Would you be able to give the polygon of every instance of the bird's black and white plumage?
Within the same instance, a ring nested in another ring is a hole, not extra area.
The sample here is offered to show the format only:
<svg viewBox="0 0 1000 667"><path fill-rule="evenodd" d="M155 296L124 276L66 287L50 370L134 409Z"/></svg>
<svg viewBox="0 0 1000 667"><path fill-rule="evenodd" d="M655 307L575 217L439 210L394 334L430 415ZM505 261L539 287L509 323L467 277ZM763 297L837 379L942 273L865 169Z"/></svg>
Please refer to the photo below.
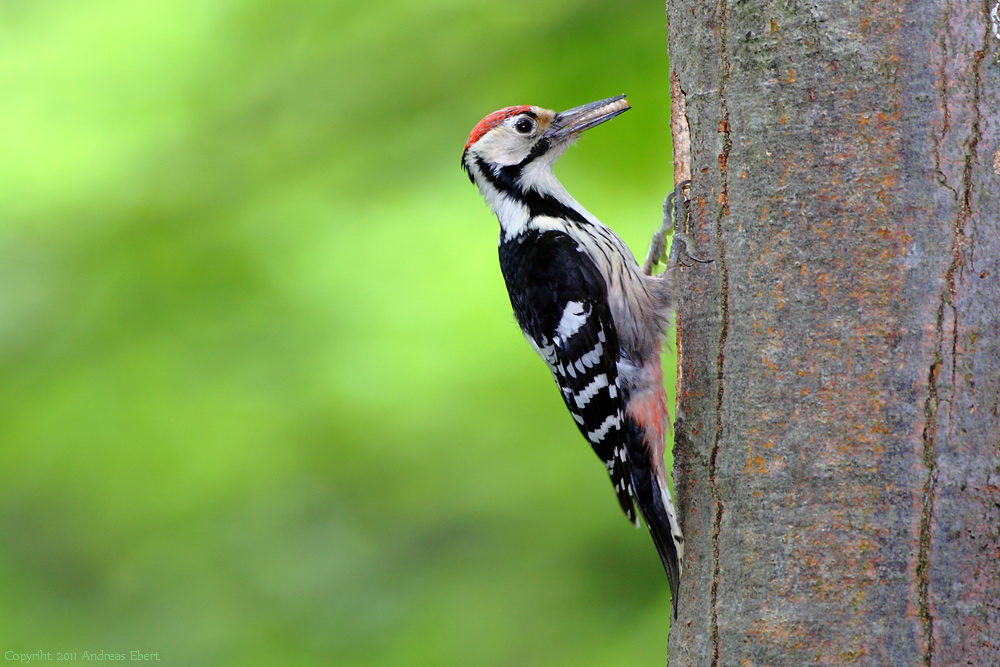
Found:
<svg viewBox="0 0 1000 667"><path fill-rule="evenodd" d="M624 450L619 436L624 418L616 363L618 340L608 304L606 286L599 270L568 234L552 230L542 232L532 231L500 244L500 262L516 318L530 344L547 364L559 387L567 407L582 433L606 466L622 509L637 526Z"/></svg>
<svg viewBox="0 0 1000 667"><path fill-rule="evenodd" d="M668 488L663 453L668 416L660 360L660 342L673 306L672 272L653 277L642 271L622 240L575 201L555 178L551 165L580 133L629 109L623 95L559 113L533 106L508 107L487 116L474 128L464 149L462 165L499 219L501 229L499 245L500 264L517 321L529 343L548 365L571 415L607 469L622 511L638 526L634 502L645 519L669 579L675 617L684 541Z"/></svg>

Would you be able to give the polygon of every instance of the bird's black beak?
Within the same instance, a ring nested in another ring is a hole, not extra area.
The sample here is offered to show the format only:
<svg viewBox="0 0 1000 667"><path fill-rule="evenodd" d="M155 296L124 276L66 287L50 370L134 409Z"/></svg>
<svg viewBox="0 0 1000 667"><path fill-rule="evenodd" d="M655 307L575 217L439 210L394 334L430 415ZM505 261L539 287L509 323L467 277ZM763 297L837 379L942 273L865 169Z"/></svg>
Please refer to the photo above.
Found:
<svg viewBox="0 0 1000 667"><path fill-rule="evenodd" d="M618 115L631 108L624 94L587 104L565 111L556 114L543 136L553 140L574 138L584 131L602 123Z"/></svg>

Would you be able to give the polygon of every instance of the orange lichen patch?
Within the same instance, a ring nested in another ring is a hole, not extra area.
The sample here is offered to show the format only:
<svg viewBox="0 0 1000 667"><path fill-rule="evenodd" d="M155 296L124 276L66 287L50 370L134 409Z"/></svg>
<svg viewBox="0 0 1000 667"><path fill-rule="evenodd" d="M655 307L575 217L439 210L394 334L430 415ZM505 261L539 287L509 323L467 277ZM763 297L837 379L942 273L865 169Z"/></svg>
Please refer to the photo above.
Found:
<svg viewBox="0 0 1000 667"><path fill-rule="evenodd" d="M847 651L842 653L838 656L842 661L846 662L851 661L855 661L859 658L863 657L866 653L865 647L861 645L858 649L851 651Z"/></svg>
<svg viewBox="0 0 1000 667"><path fill-rule="evenodd" d="M750 635L756 637L759 641L767 638L772 643L776 645L787 645L791 637L788 623L783 619L778 619L776 623L764 618L762 618L753 622L749 630Z"/></svg>
<svg viewBox="0 0 1000 667"><path fill-rule="evenodd" d="M744 469L744 473L770 474L765 464L763 457L757 456L748 457L747 463Z"/></svg>
<svg viewBox="0 0 1000 667"><path fill-rule="evenodd" d="M876 433L886 434L891 433L891 429L881 422L876 422L871 428L869 432L872 434L878 434Z"/></svg>

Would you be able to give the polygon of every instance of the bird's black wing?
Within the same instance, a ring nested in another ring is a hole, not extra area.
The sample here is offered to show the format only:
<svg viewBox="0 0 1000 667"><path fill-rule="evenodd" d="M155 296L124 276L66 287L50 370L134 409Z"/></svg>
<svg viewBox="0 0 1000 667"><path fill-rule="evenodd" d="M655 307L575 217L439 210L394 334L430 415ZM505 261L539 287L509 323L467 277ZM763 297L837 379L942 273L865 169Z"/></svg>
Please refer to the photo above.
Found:
<svg viewBox="0 0 1000 667"><path fill-rule="evenodd" d="M607 286L595 263L570 236L560 231L528 231L500 244L500 260L515 316L529 342L547 364L560 389L564 401L579 429L606 466L622 510L633 524L638 525L623 440L623 399L617 371L619 342L608 302Z"/></svg>

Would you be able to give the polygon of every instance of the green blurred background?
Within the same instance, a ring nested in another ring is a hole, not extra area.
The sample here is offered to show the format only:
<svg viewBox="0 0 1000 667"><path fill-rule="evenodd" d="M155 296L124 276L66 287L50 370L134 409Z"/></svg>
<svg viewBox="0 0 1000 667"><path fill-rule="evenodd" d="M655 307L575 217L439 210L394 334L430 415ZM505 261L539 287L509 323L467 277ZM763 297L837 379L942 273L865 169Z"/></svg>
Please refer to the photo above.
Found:
<svg viewBox="0 0 1000 667"><path fill-rule="evenodd" d="M646 531L632 530L620 514L602 466L576 431L547 372L518 333L496 262L497 223L458 165L471 126L494 108L529 102L559 110L625 91L635 109L588 135L558 166L569 190L642 254L671 187L665 18L662 2L384 2L221 0L1 0L0 22L0 651L158 652L162 661L180 665L593 665L662 664L670 611L666 579Z"/></svg>

